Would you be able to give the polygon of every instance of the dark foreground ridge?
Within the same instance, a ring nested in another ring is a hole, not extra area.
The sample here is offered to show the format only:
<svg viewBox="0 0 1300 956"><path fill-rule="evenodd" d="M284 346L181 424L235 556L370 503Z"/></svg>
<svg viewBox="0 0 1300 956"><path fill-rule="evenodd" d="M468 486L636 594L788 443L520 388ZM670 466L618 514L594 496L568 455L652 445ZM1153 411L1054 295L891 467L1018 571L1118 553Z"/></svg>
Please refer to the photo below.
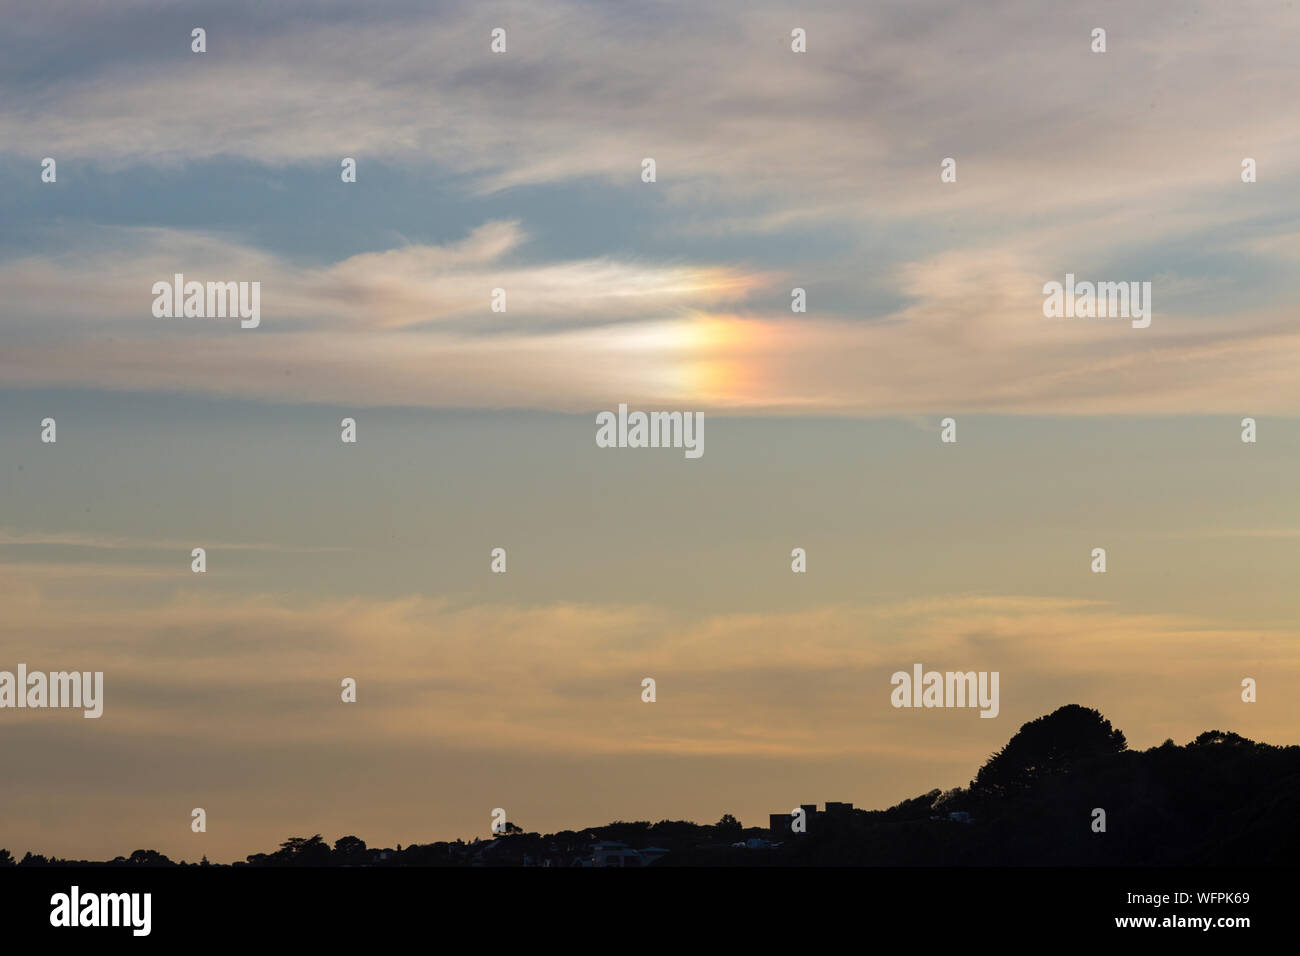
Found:
<svg viewBox="0 0 1300 956"><path fill-rule="evenodd" d="M885 866L1292 866L1300 846L1300 747L1263 745L1229 732L1207 731L1183 747L1168 741L1143 752L1128 751L1124 735L1097 711L1070 704L1027 724L980 768L970 786L945 792L937 789L884 810L866 811L841 803L805 806L805 832L791 832L791 813L773 814L767 827L745 827L728 813L712 826L683 821L627 822L550 834L530 833L510 822L493 838L372 849L356 836L341 837L331 846L319 836L289 838L275 852L253 854L235 867L350 866ZM153 850L139 851L105 862L50 859L28 852L17 866L210 866L206 858L198 864L176 863ZM16 864L9 851L0 849L0 866Z"/></svg>

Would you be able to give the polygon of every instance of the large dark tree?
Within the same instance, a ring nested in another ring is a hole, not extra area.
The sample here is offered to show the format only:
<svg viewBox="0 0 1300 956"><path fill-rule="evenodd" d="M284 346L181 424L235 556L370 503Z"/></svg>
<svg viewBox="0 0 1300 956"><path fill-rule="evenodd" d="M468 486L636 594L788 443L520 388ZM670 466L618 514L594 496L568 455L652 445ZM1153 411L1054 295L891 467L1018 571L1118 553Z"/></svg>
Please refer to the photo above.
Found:
<svg viewBox="0 0 1300 956"><path fill-rule="evenodd" d="M1050 714L1024 724L1005 746L985 763L970 786L974 790L991 791L1013 789L1028 785L1040 777L1065 771L1081 760L1124 751L1128 747L1123 733L1115 728L1096 710L1068 704Z"/></svg>
<svg viewBox="0 0 1300 956"><path fill-rule="evenodd" d="M323 866L329 863L330 846L323 840L319 833L309 838L291 837L282 843L278 851L271 856L278 864L299 866Z"/></svg>
<svg viewBox="0 0 1300 956"><path fill-rule="evenodd" d="M333 855L338 862L347 863L365 862L367 846L365 841L353 835L349 835L340 838L334 842Z"/></svg>

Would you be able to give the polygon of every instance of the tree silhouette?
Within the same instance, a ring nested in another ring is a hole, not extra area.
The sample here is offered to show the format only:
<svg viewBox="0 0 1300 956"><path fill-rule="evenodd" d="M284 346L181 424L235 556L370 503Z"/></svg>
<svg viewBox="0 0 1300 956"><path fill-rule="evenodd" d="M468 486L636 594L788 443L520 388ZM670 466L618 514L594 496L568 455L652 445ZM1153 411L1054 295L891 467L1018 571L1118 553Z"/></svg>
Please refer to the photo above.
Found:
<svg viewBox="0 0 1300 956"><path fill-rule="evenodd" d="M169 866L174 865L170 859L157 851L150 849L136 849L125 862L133 865L148 866Z"/></svg>
<svg viewBox="0 0 1300 956"><path fill-rule="evenodd" d="M1081 760L1127 750L1125 736L1096 710L1076 705L1066 705L1050 714L1024 724L1005 746L981 767L971 785L971 790L994 791L1025 787L1041 777L1062 772Z"/></svg>
<svg viewBox="0 0 1300 956"><path fill-rule="evenodd" d="M724 813L714 828L719 838L729 841L738 841L742 835L743 828L741 823L731 813Z"/></svg>
<svg viewBox="0 0 1300 956"><path fill-rule="evenodd" d="M365 841L353 835L340 837L334 844L333 854L341 862L359 862L363 860L367 849Z"/></svg>
<svg viewBox="0 0 1300 956"><path fill-rule="evenodd" d="M1233 732L1221 732L1217 730L1202 732L1197 738L1191 742L1190 746L1217 746L1254 748L1256 743Z"/></svg>
<svg viewBox="0 0 1300 956"><path fill-rule="evenodd" d="M319 866L328 864L330 849L319 833L309 838L291 837L282 843L279 850L273 856L274 860L282 865L303 866Z"/></svg>

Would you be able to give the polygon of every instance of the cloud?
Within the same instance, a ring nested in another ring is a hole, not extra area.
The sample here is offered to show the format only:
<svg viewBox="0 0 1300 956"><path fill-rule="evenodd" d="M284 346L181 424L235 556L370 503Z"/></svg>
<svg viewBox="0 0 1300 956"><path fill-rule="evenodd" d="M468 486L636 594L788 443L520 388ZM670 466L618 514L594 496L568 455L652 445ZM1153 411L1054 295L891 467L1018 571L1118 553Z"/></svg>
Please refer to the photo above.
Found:
<svg viewBox="0 0 1300 956"><path fill-rule="evenodd" d="M2 592L12 631L25 634L23 651L6 640L3 653L32 666L105 670L113 734L207 738L218 725L222 738L359 741L377 736L451 746L472 739L484 750L572 753L676 753L800 758L863 755L916 741L944 752L952 715L939 728L888 706L889 674L919 661L932 668L1001 671L1004 721L1012 725L1081 695L1122 714L1138 741L1185 722L1185 698L1195 697L1197 722L1231 724L1237 661L1247 647L1256 672L1277 686L1296 676L1288 631L1263 627L1237 628L1183 615L1122 612L1095 602L1021 596L968 595L877 605L836 604L782 613L685 615L648 606L563 603L540 605L464 604L445 597L293 601L264 594L217 598L183 587L168 601L143 606L122 596L79 601L76 571L57 581L16 568ZM335 705L342 676L356 677L365 706L352 710ZM1163 673L1161 697L1133 701L1126 696L1153 673ZM639 690L643 676L655 677L660 698L649 724ZM1293 715L1268 707L1271 733L1294 733ZM278 720L305 709L318 716L310 722ZM46 717L19 714L19 723Z"/></svg>
<svg viewBox="0 0 1300 956"><path fill-rule="evenodd" d="M510 200L512 189L603 181L655 202L657 240L691 249L689 256L548 256L503 201L463 238L439 245L413 244L313 265L201 229L88 227L59 254L13 257L0 266L9 349L0 358L8 382L251 395L280 400L592 410L623 400L783 414L1081 413L1300 412L1300 393L1285 359L1297 346L1287 310L1295 284L1285 268L1300 150L1289 126L1293 35L1300 10L1248 2L1226 10L1186 7L1175 25L1164 13L1115 2L1072 15L1011 1L967 9L928 3L876 9L838 2L790 11L779 4L748 5L744 17L683 2L638 11L576 3L303 8L291 19L234 16L211 25L209 54L189 53L187 19L140 4L96 20L110 41L55 78L27 50L62 41L58 13L29 9L9 39L12 96L0 97L0 139L11 153L152 175L152 165L239 161L277 168L327 168L331 183L344 154L401 166L478 196ZM263 281L263 326L255 332L149 319L139 290L175 272ZM1065 273L1154 280L1156 319L1141 333L1115 323L1043 320L1038 289ZM725 244L765 235L777 243L763 267L738 262ZM796 319L787 311L789 286L808 286L811 312ZM1110 52L1088 52L1093 21L1108 24ZM656 157L660 180L651 187L638 178L642 157ZM508 54L489 53L489 30L506 25ZM791 26L808 30L809 53L789 52ZM1240 160L1259 160L1260 182L1240 183ZM958 182L939 183L939 160L957 158ZM488 310L492 289L506 289L508 313Z"/></svg>
<svg viewBox="0 0 1300 956"><path fill-rule="evenodd" d="M694 406L739 413L886 415L967 411L1042 414L1297 413L1300 387L1285 357L1300 348L1300 337L1285 313L1263 307L1210 321L1178 307L1177 283L1154 282L1152 327L1136 331L1123 319L1046 319L1042 313L1043 261L1013 245L942 252L898 266L895 279L907 305L879 317L818 316L814 289L810 316L778 312L787 294L774 275L753 270L598 259L519 265L508 260L527 237L517 222L489 222L455 243L361 254L324 266L303 266L229 239L170 229L98 229L60 255L26 257L0 264L0 281L11 291L3 324L10 337L0 365L9 383L185 391L303 402L460 407L528 407L586 412L622 401ZM262 283L262 327L252 332L218 319L155 319L149 313L152 284L178 271L193 279L256 279ZM489 311L493 288L507 290L507 314Z"/></svg>
<svg viewBox="0 0 1300 956"><path fill-rule="evenodd" d="M180 540L92 534L80 532L30 531L0 527L0 546L49 546L99 550L137 549L144 550L181 551L187 553L194 547L194 543ZM293 552L334 552L346 549L314 547L305 548L261 542L225 542L204 540L204 547L214 550Z"/></svg>
<svg viewBox="0 0 1300 956"><path fill-rule="evenodd" d="M4 321L11 329L48 330L65 319L130 330L147 329L155 339L164 326L151 313L153 283L181 274L193 281L260 281L267 331L368 331L438 325L472 335L497 328L503 315L490 311L493 289L505 289L509 317L516 327L525 322L525 329L660 317L681 312L685 306L741 298L760 278L725 268L622 261L606 258L519 265L506 258L527 240L518 222L493 221L479 226L463 239L443 245L413 245L356 255L325 266L302 265L224 236L169 228L101 227L71 241L57 254L19 257L0 264L0 281L9 292Z"/></svg>
<svg viewBox="0 0 1300 956"><path fill-rule="evenodd" d="M642 156L659 160L661 187L685 204L731 198L760 203L746 217L792 216L811 208L821 215L944 216L961 209L1001 210L1120 209L1136 224L1196 189L1235 179L1242 155L1254 155L1273 180L1300 160L1289 122L1292 35L1300 12L1264 2L1234 4L1232 11L1187 7L1175 23L1163 11L1110 2L1076 14L1007 0L966 10L935 2L882 9L834 2L792 12L775 3L747 4L744 17L686 2L659 4L654 12L580 3L439 4L435 9L302 9L293 22L234 17L210 28L210 53L190 54L188 29L161 32L152 6L125 10L108 22L114 33L139 35L86 58L94 67L0 100L0 140L23 154L122 164L237 157L267 164L315 163L357 154L417 165L431 164L472 177L481 191L594 177L636 185ZM32 12L23 33L50 42L62 23ZM959 186L937 189L939 160L959 158ZM1093 21L1109 24L1110 53L1088 52ZM791 54L788 40L795 21L809 32L809 53ZM489 53L489 30L508 27L509 53Z"/></svg>

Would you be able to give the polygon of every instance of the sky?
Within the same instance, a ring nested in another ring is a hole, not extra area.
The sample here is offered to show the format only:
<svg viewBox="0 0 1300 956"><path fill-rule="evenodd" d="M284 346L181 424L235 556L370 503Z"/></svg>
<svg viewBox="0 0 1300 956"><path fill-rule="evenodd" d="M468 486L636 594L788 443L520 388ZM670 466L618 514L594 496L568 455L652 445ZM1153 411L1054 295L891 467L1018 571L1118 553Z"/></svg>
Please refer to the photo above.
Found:
<svg viewBox="0 0 1300 956"><path fill-rule="evenodd" d="M493 808L540 832L632 819L737 817L750 826L802 803L844 800L870 808L966 782L1021 724L1070 702L1098 708L1140 748L1218 728L1275 743L1299 743L1296 577L1300 544L1300 333L1296 328L1300 214L1295 4L735 3L63 3L6 7L0 51L0 669L104 671L105 713L0 710L0 847L102 859L144 848L225 863L313 832L389 845L489 836ZM1001 713L891 708L889 676L913 665L1001 673ZM596 413L623 405L703 413L705 451L596 447ZM1152 322L1043 316L1043 285L1065 278L1152 283ZM153 283L186 279L261 282L261 322L154 316ZM342 678L357 680L357 703L340 700ZM193 807L206 809L207 833L190 831ZM1258 441L1241 442L1242 418L1257 420ZM207 572L190 571L194 547L207 549ZM794 547L807 550L807 573L791 572Z"/></svg>

